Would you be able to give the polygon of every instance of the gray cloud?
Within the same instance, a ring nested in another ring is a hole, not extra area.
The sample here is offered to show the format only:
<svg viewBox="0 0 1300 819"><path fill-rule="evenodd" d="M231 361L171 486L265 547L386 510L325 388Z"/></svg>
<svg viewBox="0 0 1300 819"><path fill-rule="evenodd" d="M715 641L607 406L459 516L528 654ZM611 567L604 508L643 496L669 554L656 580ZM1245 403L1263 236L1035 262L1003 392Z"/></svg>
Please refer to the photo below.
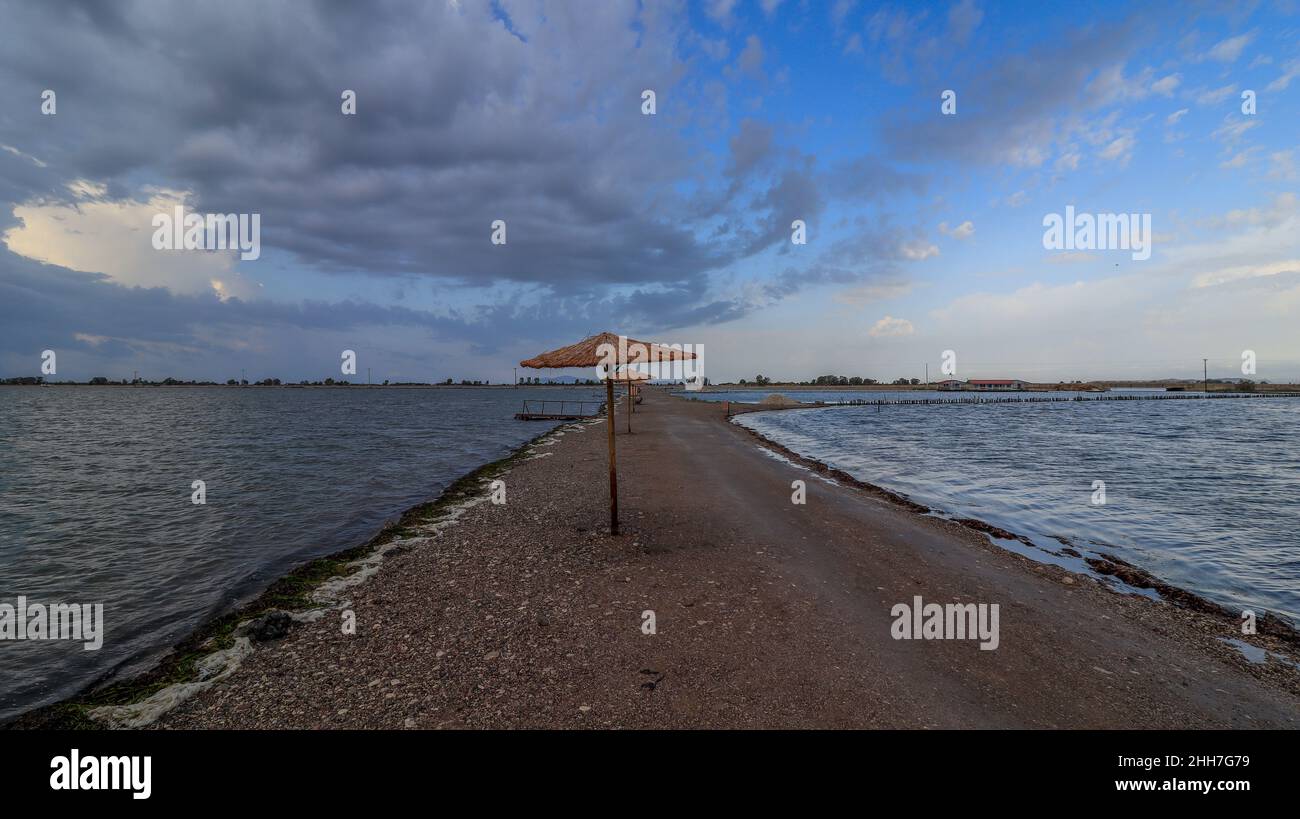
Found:
<svg viewBox="0 0 1300 819"><path fill-rule="evenodd" d="M589 4L488 3L303 3L274 8L253 0L229 0L219 5L69 2L5 4L0 32L0 107L0 181L0 232L14 225L13 207L33 201L74 203L67 184L83 178L105 185L109 201L143 201L151 186L190 190L197 211L261 214L264 255L305 277L320 273L370 277L390 292L427 279L440 288L476 288L486 303L437 313L361 301L239 301L120 286L98 275L42 266L0 250L0 355L22 356L55 344L75 344L75 333L105 339L90 345L99 361L130 357L153 345L188 361L229 354L240 337L259 336L292 346L293 334L332 334L379 326L484 352L521 340L561 340L596 328L648 332L734 320L809 282L857 281L874 274L875 263L836 261L794 276L756 299L727 291L734 265L771 250L788 255L791 221L817 222L836 198L861 204L924 191L925 179L869 158L831 170L781 141L789 136L756 117L732 127L725 113L731 89L717 73L694 74L694 65L719 59L719 48L688 29L681 7L624 0ZM754 38L739 55L734 82L777 69ZM40 94L49 87L59 95L57 116L40 115ZM659 95L656 117L640 114L641 92L649 87ZM341 115L342 90L356 91L358 116ZM491 245L490 224L506 220L509 243Z"/></svg>
<svg viewBox="0 0 1300 819"><path fill-rule="evenodd" d="M105 9L98 4L23 4L9 10L0 43L0 84L7 89L6 110L30 112L0 121L0 139L49 163L45 174L6 170L5 200L14 204L39 192L56 197L67 180L155 182L194 189L198 208L209 211L262 213L265 244L291 252L304 264L327 270L430 275L465 282L540 281L560 291L589 284L653 282L698 276L729 262L655 207L690 164L676 131L640 114L640 92L647 87L672 100L684 65L673 53L674 34L650 12L638 18L633 4L602 4L599 12L563 5L548 9L546 27L524 12L510 24L533 38L528 43L510 32L485 4L380 3L378 8L329 3L304 4L269 15L264 4L233 2L217 7L140 3ZM513 244L494 248L487 239L493 219L506 220ZM59 93L56 117L39 116L39 94L47 86ZM358 116L340 114L340 94L345 87L358 94ZM646 30L643 37L630 25L634 17Z"/></svg>
<svg viewBox="0 0 1300 819"><path fill-rule="evenodd" d="M1130 21L1109 25L1095 25L1019 53L1008 53L989 65L956 68L949 60L928 64L925 77L935 82L932 107L909 117L882 118L879 133L892 158L916 162L953 161L1034 166L1046 161L1056 140L1067 136L1063 131L1071 113L1108 102L1090 93L1090 83L1102 70L1120 67L1137 46L1138 24ZM940 110L940 90L950 88L957 92L958 115L942 116ZM921 54L930 46L930 40L914 45Z"/></svg>
<svg viewBox="0 0 1300 819"><path fill-rule="evenodd" d="M270 301L219 300L214 294L180 295L163 288L126 287L108 281L105 276L41 264L0 249L0 376L34 374L43 349L55 349L61 356L59 377L83 380L146 355L175 363L168 373L189 378L226 378L232 361L249 359L247 339L258 338L270 359L279 363L274 375L295 379L314 375L301 359L330 360L341 346L322 343L305 352L294 338L380 338L395 331L431 343L471 344L478 355L493 354L523 339L576 337L610 327L649 333L739 318L749 307L738 300L707 299L701 287L658 288L603 295L578 295L538 301L517 296L467 312L451 311L445 314L353 300L326 302L310 300L292 304Z"/></svg>

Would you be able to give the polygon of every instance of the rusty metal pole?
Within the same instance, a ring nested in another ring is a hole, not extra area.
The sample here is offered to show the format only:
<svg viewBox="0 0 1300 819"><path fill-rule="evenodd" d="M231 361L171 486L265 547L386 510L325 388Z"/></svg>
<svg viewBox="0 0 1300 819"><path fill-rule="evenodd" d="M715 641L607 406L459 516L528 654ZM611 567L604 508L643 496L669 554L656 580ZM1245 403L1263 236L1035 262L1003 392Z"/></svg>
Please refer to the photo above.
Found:
<svg viewBox="0 0 1300 819"><path fill-rule="evenodd" d="M616 473L614 397L612 372L607 371L606 375L607 397L607 414L609 465L610 507L611 535L617 536L618 532L617 495L617 480Z"/></svg>
<svg viewBox="0 0 1300 819"><path fill-rule="evenodd" d="M627 402L628 402L626 414L627 422L627 430L628 434L631 434L631 420L633 399L632 396L632 381L627 381Z"/></svg>

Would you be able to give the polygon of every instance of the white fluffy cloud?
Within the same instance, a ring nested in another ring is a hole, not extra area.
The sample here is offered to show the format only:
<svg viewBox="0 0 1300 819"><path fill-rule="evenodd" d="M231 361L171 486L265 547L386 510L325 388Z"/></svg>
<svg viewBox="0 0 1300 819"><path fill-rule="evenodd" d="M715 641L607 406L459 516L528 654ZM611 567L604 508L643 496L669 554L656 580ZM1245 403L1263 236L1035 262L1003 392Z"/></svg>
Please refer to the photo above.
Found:
<svg viewBox="0 0 1300 819"><path fill-rule="evenodd" d="M1244 49L1254 37L1254 32L1224 39L1211 48L1207 56L1211 59L1221 62L1230 63L1238 59Z"/></svg>
<svg viewBox="0 0 1300 819"><path fill-rule="evenodd" d="M1214 89L1200 89L1195 92L1196 96L1196 102L1201 105L1216 105L1231 96L1236 92L1237 88L1236 83Z"/></svg>
<svg viewBox="0 0 1300 819"><path fill-rule="evenodd" d="M1284 68L1284 73L1267 86L1267 91L1279 91L1287 89L1292 81L1300 76L1300 59L1295 59L1288 62Z"/></svg>
<svg viewBox="0 0 1300 819"><path fill-rule="evenodd" d="M3 239L9 250L26 258L79 271L106 274L113 282L128 286L163 287L177 294L213 293L222 298L236 297L247 299L257 294L260 287L237 270L239 251L155 250L152 244L154 214L173 212L174 207L187 204L185 192L157 189L146 201L110 199L104 187L80 179L68 186L75 200L69 203L32 202L14 208L14 214L22 222L4 233Z"/></svg>
<svg viewBox="0 0 1300 819"><path fill-rule="evenodd" d="M955 227L950 228L946 222L941 223L939 227L940 233L960 240L964 240L973 236L975 232L975 228L972 221L966 220Z"/></svg>
<svg viewBox="0 0 1300 819"><path fill-rule="evenodd" d="M1180 84L1182 79L1180 74L1175 73L1164 77L1152 84L1151 91L1164 96L1170 96L1173 92Z"/></svg>
<svg viewBox="0 0 1300 819"><path fill-rule="evenodd" d="M896 318L887 315L873 325L868 334L873 337L898 337L914 335L915 330L913 323L906 319Z"/></svg>
<svg viewBox="0 0 1300 819"><path fill-rule="evenodd" d="M940 253L939 249L936 245L922 241L913 241L904 243L899 250L901 256L907 260L918 261L934 256L938 256Z"/></svg>

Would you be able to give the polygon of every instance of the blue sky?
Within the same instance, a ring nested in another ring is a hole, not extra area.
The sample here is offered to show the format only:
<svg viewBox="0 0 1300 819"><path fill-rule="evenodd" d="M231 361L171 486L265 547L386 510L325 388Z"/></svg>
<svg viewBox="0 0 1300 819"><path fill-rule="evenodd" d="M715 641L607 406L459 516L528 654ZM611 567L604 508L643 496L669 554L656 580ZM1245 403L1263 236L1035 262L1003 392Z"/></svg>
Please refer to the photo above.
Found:
<svg viewBox="0 0 1300 819"><path fill-rule="evenodd" d="M705 372L715 381L763 374L800 379L831 372L887 379L937 374L943 350L956 351L959 376L1058 380L1199 375L1202 356L1223 376L1238 375L1242 351L1256 351L1259 378L1300 380L1300 204L1300 11L1296 4L910 3L747 1L694 3L383 2L363 10L304 4L274 15L252 3L247 18L159 3L75 4L64 14L33 4L5 6L0 87L0 375L35 374L42 349L58 350L61 376L231 377L326 378L348 348L381 380L508 379L517 360L601 330L706 347ZM160 252L148 245L150 216L179 202L198 212L262 214L262 258L245 262L219 251ZM1081 212L1150 214L1152 255L1139 262L1126 250L1045 250L1043 219L1070 206ZM340 90L357 90L357 115L339 112ZM507 245L487 241L494 218L508 223ZM41 90L58 91L57 114L40 113ZM792 219L807 223L808 244L790 242ZM643 89L656 91L655 116L640 113ZM941 113L943 91L956 92L956 114ZM1243 113L1242 92L1255 92L1255 113Z"/></svg>

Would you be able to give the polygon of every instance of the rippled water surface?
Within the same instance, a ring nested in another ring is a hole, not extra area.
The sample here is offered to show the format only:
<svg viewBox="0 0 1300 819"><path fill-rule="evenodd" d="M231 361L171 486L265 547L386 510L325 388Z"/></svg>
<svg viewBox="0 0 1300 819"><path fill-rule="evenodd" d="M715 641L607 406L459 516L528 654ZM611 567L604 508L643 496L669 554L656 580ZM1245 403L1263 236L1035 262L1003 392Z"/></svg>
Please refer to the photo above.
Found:
<svg viewBox="0 0 1300 819"><path fill-rule="evenodd" d="M298 563L366 542L384 522L417 503L431 499L456 478L550 428L544 423L512 420L523 398L603 399L594 389L285 389L69 387L32 388L0 387L0 602L14 603L19 594L33 602L102 603L107 629L103 649L85 652L80 643L0 641L0 720L74 692L112 669L135 670L151 661L204 620L253 595ZM206 481L206 505L191 504L192 481Z"/></svg>
<svg viewBox="0 0 1300 819"><path fill-rule="evenodd" d="M1230 605L1274 611L1300 622L1300 398L1231 398L1227 399L861 407L763 412L739 416L736 421L806 456L822 460L865 481L899 491L926 505L960 516L974 516L1059 550L1053 536L1065 537L1089 549L1110 551L1170 582ZM1094 505L1094 480L1105 482L1105 505Z"/></svg>

